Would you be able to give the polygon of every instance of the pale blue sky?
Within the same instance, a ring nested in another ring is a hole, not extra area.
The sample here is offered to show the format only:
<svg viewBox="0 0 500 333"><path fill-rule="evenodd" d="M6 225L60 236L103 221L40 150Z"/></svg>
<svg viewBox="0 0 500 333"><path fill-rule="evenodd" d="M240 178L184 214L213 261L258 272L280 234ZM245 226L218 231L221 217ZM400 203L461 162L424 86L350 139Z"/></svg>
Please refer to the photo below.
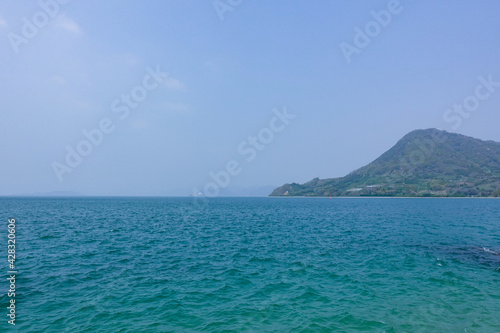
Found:
<svg viewBox="0 0 500 333"><path fill-rule="evenodd" d="M500 82L500 1L399 1L399 13L391 15L391 21L347 62L339 46L342 42L354 45L355 27L363 29L374 19L369 12L387 9L391 1L243 1L220 19L211 1L73 1L50 7L55 17L45 14L37 1L2 1L0 5L0 195L61 190L77 191L89 195L185 195L211 181L209 173L225 169L228 161L236 160L242 170L231 178L229 186L281 185L286 182L304 182L316 177L323 178L341 176L373 160L413 129L435 127L484 139L500 141L500 88L481 101L477 109L459 123L443 120L445 111L475 93L481 76ZM111 120L115 130L103 136L102 142L69 173L63 173L61 183L53 169L53 161L64 164L68 146L74 149L85 137L81 131L96 128L104 117ZM249 162L238 151L238 146L251 135L257 135L275 116L272 110L285 108L296 117ZM169 74L122 120L113 112L112 103L142 84L148 68L158 68ZM34 15L40 26L34 36L23 37L24 16L32 25ZM24 39L15 52L12 44L13 34Z"/></svg>

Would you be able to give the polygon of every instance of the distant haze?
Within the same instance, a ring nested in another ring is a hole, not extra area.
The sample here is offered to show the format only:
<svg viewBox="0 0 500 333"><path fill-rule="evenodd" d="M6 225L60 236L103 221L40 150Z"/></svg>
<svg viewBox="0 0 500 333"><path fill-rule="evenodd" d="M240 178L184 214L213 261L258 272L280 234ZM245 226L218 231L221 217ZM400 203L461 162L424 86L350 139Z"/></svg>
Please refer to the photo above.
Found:
<svg viewBox="0 0 500 333"><path fill-rule="evenodd" d="M374 160L407 133L418 128L438 128L486 140L500 141L500 26L498 1L387 1L243 2L214 1L65 1L47 0L43 1L5 1L0 3L0 195L39 193L80 193L86 195L189 195L207 191L223 195L260 195L284 183L342 176Z"/></svg>

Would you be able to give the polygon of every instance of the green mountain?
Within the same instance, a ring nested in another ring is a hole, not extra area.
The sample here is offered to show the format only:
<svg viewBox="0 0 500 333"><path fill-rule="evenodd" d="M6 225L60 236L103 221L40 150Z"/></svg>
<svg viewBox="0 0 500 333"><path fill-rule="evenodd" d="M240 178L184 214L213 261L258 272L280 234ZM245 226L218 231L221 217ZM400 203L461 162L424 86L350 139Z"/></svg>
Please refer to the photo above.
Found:
<svg viewBox="0 0 500 333"><path fill-rule="evenodd" d="M462 135L434 129L412 131L399 140L395 145L371 163L343 177L324 179L315 178L304 184L286 184L275 189L269 196L413 196L418 197L435 196L440 197L491 196L500 197L500 142L484 141Z"/></svg>

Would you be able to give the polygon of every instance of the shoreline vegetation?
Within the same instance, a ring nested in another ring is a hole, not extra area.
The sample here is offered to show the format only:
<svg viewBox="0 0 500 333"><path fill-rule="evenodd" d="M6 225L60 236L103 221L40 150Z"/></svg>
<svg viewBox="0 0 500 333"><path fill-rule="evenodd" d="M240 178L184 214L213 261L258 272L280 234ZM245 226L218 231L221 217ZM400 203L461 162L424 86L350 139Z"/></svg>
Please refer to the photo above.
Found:
<svg viewBox="0 0 500 333"><path fill-rule="evenodd" d="M492 141L485 141L437 129L414 130L399 140L394 146L368 165L354 171L343 177L324 179L315 178L304 184L292 183L283 185L275 189L269 196L274 197L394 197L401 198L410 197L465 198L469 197L478 198L500 197L500 143Z"/></svg>

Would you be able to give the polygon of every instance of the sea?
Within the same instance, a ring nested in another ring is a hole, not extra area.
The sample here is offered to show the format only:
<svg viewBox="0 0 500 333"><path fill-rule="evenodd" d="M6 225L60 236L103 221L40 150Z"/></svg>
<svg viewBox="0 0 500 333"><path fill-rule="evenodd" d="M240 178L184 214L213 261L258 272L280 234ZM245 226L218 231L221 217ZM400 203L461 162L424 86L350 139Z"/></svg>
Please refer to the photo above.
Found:
<svg viewBox="0 0 500 333"><path fill-rule="evenodd" d="M472 198L223 198L96 197L66 198L5 198L0 198L0 214L4 226L0 229L1 269L0 332L500 332L500 200ZM8 219L15 219L15 297L9 297L8 228ZM15 300L15 325L9 323L9 301Z"/></svg>

